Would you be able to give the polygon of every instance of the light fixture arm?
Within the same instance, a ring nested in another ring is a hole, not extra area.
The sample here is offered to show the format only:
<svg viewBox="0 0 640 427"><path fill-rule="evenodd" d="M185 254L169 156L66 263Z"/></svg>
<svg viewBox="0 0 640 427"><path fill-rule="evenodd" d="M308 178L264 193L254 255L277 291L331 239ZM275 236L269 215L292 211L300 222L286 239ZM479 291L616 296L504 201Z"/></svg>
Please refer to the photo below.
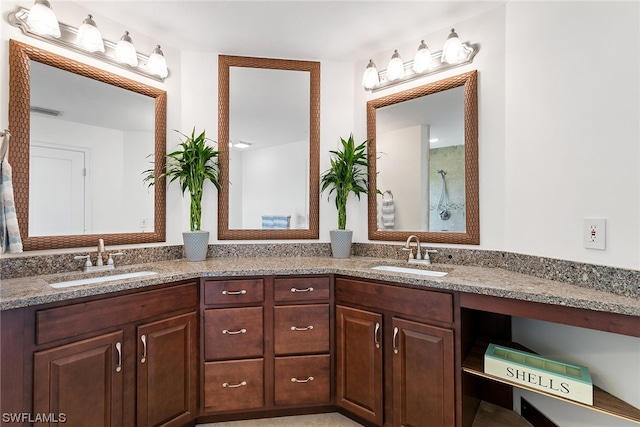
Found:
<svg viewBox="0 0 640 427"><path fill-rule="evenodd" d="M122 64L115 60L114 56L116 45L117 44L103 38L106 53L96 52L89 52L76 44L75 41L78 33L78 29L72 26L59 22L61 35L59 39L49 36L42 36L33 32L27 23L29 10L18 6L16 11L9 14L7 20L12 26L20 28L24 34L49 43L60 46L118 67L152 79L161 82L165 79L146 71L143 65L147 64L149 57L139 53L137 55L140 65L133 67L128 65Z"/></svg>
<svg viewBox="0 0 640 427"><path fill-rule="evenodd" d="M433 65L425 71L418 73L413 70L413 59L404 63L405 72L404 77L391 81L387 79L387 70L383 70L379 72L379 76L380 84L371 89L365 88L365 90L369 90L375 92L429 75L472 63L475 56L478 52L480 48L480 44L461 43L466 55L463 60L455 64L451 64L441 61L442 51L433 52L431 55Z"/></svg>

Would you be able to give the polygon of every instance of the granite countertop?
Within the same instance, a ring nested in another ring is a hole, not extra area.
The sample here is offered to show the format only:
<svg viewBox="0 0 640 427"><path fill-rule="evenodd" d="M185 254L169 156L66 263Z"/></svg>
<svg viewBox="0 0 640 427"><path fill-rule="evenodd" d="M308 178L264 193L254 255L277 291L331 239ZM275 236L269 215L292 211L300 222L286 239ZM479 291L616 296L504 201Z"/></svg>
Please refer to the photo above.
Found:
<svg viewBox="0 0 640 427"><path fill-rule="evenodd" d="M119 280L59 289L52 288L48 283L92 277L101 274L79 272L34 276L2 280L0 287L0 310L5 310L95 295L106 294L123 290L141 288L169 282L205 277L221 277L275 275L336 274L361 278L382 280L411 286L462 292L601 311L640 317L640 300L602 291L513 272L499 268L476 267L447 264L433 264L429 266L410 266L404 261L365 257L353 257L346 259L336 259L329 257L253 257L249 258L211 258L201 262L188 262L184 260L165 261L121 267L105 274L115 274L139 271L156 271L157 275ZM392 272L370 269L377 265L389 265L436 270L449 273L443 277L431 277L412 274Z"/></svg>

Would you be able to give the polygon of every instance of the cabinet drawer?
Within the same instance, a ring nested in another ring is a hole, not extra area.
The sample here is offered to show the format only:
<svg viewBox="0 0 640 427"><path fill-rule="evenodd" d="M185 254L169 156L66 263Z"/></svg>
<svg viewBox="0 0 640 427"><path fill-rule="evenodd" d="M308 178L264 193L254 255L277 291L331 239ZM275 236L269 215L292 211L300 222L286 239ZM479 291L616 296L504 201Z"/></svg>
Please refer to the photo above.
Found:
<svg viewBox="0 0 640 427"><path fill-rule="evenodd" d="M275 358L275 404L281 406L295 405L326 404L330 403L331 396L330 377L330 355L315 355L313 356L281 357Z"/></svg>
<svg viewBox="0 0 640 427"><path fill-rule="evenodd" d="M227 304L256 303L261 303L264 299L264 288L263 279L242 279L220 280L213 280L205 281L204 288L204 302L206 305Z"/></svg>
<svg viewBox="0 0 640 427"><path fill-rule="evenodd" d="M335 279L335 295L336 303L352 303L404 314L405 315L418 317L427 320L433 320L446 323L453 323L453 297L449 293L410 288L401 286L387 285L340 277Z"/></svg>
<svg viewBox="0 0 640 427"><path fill-rule="evenodd" d="M195 282L127 295L107 298L55 308L36 311L36 341L38 345L83 334L95 332L107 328L137 321L173 311L196 308L198 304L198 289Z"/></svg>
<svg viewBox="0 0 640 427"><path fill-rule="evenodd" d="M210 309L204 311L204 351L206 360L215 360L239 358L259 357L263 355L263 307L248 307L246 308L220 309Z"/></svg>
<svg viewBox="0 0 640 427"><path fill-rule="evenodd" d="M215 362L204 363L204 408L206 412L215 412L239 410L256 409L264 407L264 364L263 359L254 359L250 360Z"/></svg>
<svg viewBox="0 0 640 427"><path fill-rule="evenodd" d="M274 300L277 302L289 302L324 299L329 301L330 295L330 281L329 277L299 277L297 278L278 278L274 279Z"/></svg>
<svg viewBox="0 0 640 427"><path fill-rule="evenodd" d="M329 304L311 304L309 305L279 306L274 308L274 354L281 354L320 353L329 351Z"/></svg>

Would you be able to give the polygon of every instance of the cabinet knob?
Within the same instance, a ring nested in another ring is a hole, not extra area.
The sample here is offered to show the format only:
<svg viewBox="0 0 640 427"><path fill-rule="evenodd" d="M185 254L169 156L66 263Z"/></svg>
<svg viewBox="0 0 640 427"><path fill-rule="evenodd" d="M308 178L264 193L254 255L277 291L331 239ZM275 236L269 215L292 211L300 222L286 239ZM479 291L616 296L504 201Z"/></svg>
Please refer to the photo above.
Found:
<svg viewBox="0 0 640 427"><path fill-rule="evenodd" d="M313 287L309 287L304 289L301 289L293 287L290 291L293 293L300 292L311 292L315 289Z"/></svg>
<svg viewBox="0 0 640 427"><path fill-rule="evenodd" d="M314 380L314 378L315 377L311 376L305 379L301 379L295 378L296 377L291 378L291 382L298 383L307 383Z"/></svg>
<svg viewBox="0 0 640 427"><path fill-rule="evenodd" d="M396 327L394 327L393 338L393 348L394 354L398 354L399 350L398 349L397 342L397 338L399 331L400 330Z"/></svg>
<svg viewBox="0 0 640 427"><path fill-rule="evenodd" d="M374 340L375 346L376 348L380 348L379 333L380 328L380 324L377 322L375 326L374 335Z"/></svg>
<svg viewBox="0 0 640 427"><path fill-rule="evenodd" d="M115 346L118 357L118 359L116 367L116 372L121 372L122 368L122 353L121 342L116 342Z"/></svg>
<svg viewBox="0 0 640 427"><path fill-rule="evenodd" d="M243 289L242 290L236 291L231 291L223 290L222 293L224 295L242 295L246 294L247 291Z"/></svg>
<svg viewBox="0 0 640 427"><path fill-rule="evenodd" d="M293 331L305 331L312 330L314 329L313 325L310 325L306 327L299 327L293 326L290 328L292 332Z"/></svg>

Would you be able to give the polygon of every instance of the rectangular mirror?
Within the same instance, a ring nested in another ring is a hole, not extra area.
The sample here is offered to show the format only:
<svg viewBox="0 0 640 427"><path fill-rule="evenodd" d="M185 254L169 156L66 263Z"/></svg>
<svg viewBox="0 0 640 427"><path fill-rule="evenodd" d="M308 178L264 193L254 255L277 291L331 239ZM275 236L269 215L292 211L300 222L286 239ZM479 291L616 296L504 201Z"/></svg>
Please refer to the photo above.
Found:
<svg viewBox="0 0 640 427"><path fill-rule="evenodd" d="M367 102L367 110L370 171L370 186L379 190L380 194L369 192L369 239L403 241L411 234L417 234L422 241L430 243L456 243L479 244L478 162L477 145L477 91L476 72L474 71Z"/></svg>
<svg viewBox="0 0 640 427"><path fill-rule="evenodd" d="M218 230L218 239L318 239L319 99L319 63L315 62L219 55L219 118L220 182Z"/></svg>
<svg viewBox="0 0 640 427"><path fill-rule="evenodd" d="M13 166L16 207L24 250L95 246L98 238L103 238L108 245L160 242L165 240L165 180L148 189L143 182L142 172L152 166L158 174L163 170L166 147L166 92L37 48L10 40L10 92L9 124L12 136L9 158Z"/></svg>

